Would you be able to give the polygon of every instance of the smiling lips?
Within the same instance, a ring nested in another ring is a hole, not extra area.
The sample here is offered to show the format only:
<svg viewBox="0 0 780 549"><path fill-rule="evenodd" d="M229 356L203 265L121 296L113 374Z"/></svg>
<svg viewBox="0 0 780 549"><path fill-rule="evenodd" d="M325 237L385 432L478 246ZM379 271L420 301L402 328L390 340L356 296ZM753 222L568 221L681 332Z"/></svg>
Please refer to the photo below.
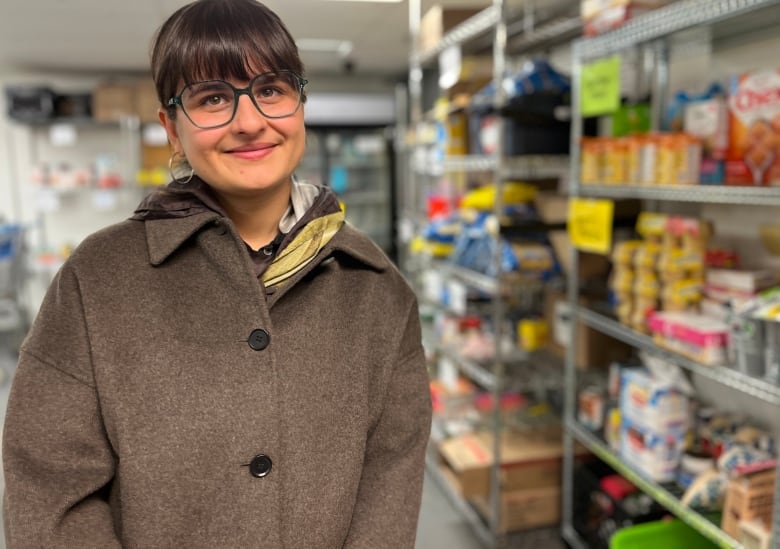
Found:
<svg viewBox="0 0 780 549"><path fill-rule="evenodd" d="M247 145L235 148L226 152L235 157L247 160L256 160L264 158L276 149L276 145L271 143L261 143L259 144Z"/></svg>

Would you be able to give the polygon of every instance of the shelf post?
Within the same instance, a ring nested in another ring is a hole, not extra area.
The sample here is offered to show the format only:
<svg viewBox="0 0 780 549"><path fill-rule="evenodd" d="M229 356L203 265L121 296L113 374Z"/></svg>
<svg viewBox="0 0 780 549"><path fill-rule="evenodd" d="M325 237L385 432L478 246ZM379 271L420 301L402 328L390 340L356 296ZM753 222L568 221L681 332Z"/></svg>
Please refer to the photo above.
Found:
<svg viewBox="0 0 780 549"><path fill-rule="evenodd" d="M496 193L494 212L497 226L492 261L496 278L498 282L498 290L493 299L493 323L495 342L495 351L493 399L493 464L491 468L490 497L489 505L491 510L489 520L490 528L497 546L501 538L500 531L501 487L500 479L502 430L501 395L504 384L504 359L502 349L502 343L505 333L505 315L503 299L504 290L501 273L503 239L499 227L503 212L503 164L505 123L501 114L506 105L507 94L503 84L506 71L506 59L505 55L507 39L506 6L504 0L493 0L493 7L499 15L494 31L493 58L493 83L495 92L493 102L498 122L498 134L494 157L493 174Z"/></svg>
<svg viewBox="0 0 780 549"><path fill-rule="evenodd" d="M574 422L576 406L576 384L577 310L579 289L578 276L579 255L573 244L570 249L569 268L566 280L567 296L566 300L569 306L569 342L565 355L564 378L564 407L562 501L562 517L561 526L563 535L574 531L573 523L574 445L574 438L567 427ZM581 83L582 63L579 53L579 42L575 42L572 48L571 105L571 128L569 182L569 197L576 197L579 193L580 142L583 125L581 111Z"/></svg>

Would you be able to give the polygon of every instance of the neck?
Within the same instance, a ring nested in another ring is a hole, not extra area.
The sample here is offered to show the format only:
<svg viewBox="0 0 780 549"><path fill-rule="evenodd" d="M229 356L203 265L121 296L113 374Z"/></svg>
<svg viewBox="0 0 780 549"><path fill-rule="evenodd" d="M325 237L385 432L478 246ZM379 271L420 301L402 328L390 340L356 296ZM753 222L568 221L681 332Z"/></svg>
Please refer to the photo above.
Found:
<svg viewBox="0 0 780 549"><path fill-rule="evenodd" d="M242 238L251 248L256 250L270 243L277 235L279 231L279 222L290 204L291 182L287 184L264 190L251 196L242 196L219 194L219 201L234 224Z"/></svg>

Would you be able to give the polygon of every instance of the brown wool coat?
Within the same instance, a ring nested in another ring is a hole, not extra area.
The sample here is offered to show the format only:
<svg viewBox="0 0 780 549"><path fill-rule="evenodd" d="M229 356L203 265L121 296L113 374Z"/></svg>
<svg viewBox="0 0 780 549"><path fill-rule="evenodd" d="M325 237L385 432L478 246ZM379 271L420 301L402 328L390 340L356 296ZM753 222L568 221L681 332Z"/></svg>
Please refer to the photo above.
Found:
<svg viewBox="0 0 780 549"><path fill-rule="evenodd" d="M3 443L5 481L4 516L8 548L162 548L411 549L414 543L431 411L416 303L408 285L379 249L346 224L312 263L283 287L266 296L243 245L231 223L210 212L184 218L124 222L93 235L77 249L55 279L23 348L8 404ZM248 465L258 453L272 458L272 471L264 478L252 477ZM265 350L252 350L247 339L258 327L271 334Z"/></svg>

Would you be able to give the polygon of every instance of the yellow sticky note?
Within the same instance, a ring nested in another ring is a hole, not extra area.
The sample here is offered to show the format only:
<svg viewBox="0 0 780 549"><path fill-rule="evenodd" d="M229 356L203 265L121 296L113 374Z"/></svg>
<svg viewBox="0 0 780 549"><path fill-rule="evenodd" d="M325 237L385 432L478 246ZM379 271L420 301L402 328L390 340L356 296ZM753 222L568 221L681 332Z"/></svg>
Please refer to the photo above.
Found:
<svg viewBox="0 0 780 549"><path fill-rule="evenodd" d="M567 227L569 236L573 246L581 251L607 255L611 250L614 201L573 198L569 200L569 207Z"/></svg>
<svg viewBox="0 0 780 549"><path fill-rule="evenodd" d="M616 112L620 106L621 83L620 74L621 68L619 55L588 64L582 68L581 77L581 110L583 116L598 116Z"/></svg>

